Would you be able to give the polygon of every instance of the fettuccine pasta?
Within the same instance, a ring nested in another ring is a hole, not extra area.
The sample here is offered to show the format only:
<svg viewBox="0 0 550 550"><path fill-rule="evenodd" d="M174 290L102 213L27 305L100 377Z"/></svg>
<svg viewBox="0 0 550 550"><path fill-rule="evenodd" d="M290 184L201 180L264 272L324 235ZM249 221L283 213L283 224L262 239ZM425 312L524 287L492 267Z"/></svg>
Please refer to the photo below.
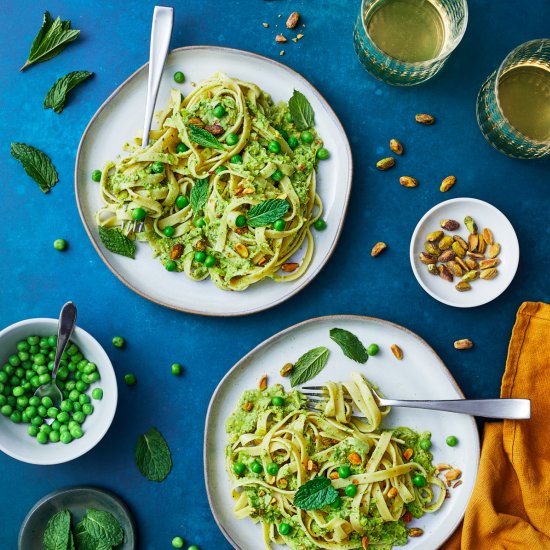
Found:
<svg viewBox="0 0 550 550"><path fill-rule="evenodd" d="M140 241L147 241L156 255L168 271L183 272L195 281L210 278L221 289L242 290L266 277L278 282L295 280L304 274L312 260L314 248L311 226L322 214L322 204L316 189L316 160L328 155L314 129L299 132L286 103L274 104L269 96L256 85L218 73L200 83L186 98L177 90L172 90L168 106L157 115L159 129L151 132L150 145L141 149L141 138L124 145L127 156L105 166L100 183L103 206L96 214L99 227L116 228L125 223L144 220L144 230L134 236ZM257 216L258 209L275 206L282 209L278 218ZM301 258L292 258L305 243Z"/></svg>
<svg viewBox="0 0 550 550"><path fill-rule="evenodd" d="M367 547L380 549L406 544L409 534L404 519L438 510L445 500L445 484L434 473L431 454L420 447L419 441L430 437L430 433L418 434L407 428L384 430L380 428L381 419L389 413L389 408L379 408L372 394L368 381L360 374L354 373L350 382L341 383L329 382L323 386L328 399L318 412L305 407L305 397L297 391L285 392L282 386L276 385L263 391L251 390L245 392L226 426L229 438L226 454L227 468L232 480L236 517L261 522L266 547L270 549L272 543L285 544L296 550L318 549L349 550ZM328 479L339 494L337 500L318 509L304 510L293 504L297 490L311 480L322 476ZM365 416L358 420L352 414Z"/></svg>

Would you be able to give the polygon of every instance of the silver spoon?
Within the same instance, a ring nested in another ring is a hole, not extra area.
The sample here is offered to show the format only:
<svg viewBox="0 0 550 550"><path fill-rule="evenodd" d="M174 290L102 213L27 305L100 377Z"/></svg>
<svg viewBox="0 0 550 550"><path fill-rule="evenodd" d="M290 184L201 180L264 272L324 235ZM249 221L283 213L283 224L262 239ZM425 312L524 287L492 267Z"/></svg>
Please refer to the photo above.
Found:
<svg viewBox="0 0 550 550"><path fill-rule="evenodd" d="M73 302L68 302L62 307L59 318L57 342L55 360L50 382L44 384L37 388L34 395L40 398L46 397L50 397L53 403L53 406L58 407L63 399L63 394L55 382L62 355L69 341L75 326L77 312L76 307Z"/></svg>

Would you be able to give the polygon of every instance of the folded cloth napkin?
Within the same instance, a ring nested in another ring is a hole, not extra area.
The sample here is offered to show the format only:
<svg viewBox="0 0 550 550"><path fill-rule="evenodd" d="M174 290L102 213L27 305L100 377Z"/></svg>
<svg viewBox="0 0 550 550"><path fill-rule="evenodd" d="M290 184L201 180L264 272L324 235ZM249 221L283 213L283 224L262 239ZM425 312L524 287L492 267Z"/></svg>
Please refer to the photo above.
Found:
<svg viewBox="0 0 550 550"><path fill-rule="evenodd" d="M526 302L520 306L509 346L508 355L501 391L501 398L531 398L531 420L494 422L485 424L480 464L477 481L462 524L444 546L444 550L537 550L550 549L550 304Z"/></svg>

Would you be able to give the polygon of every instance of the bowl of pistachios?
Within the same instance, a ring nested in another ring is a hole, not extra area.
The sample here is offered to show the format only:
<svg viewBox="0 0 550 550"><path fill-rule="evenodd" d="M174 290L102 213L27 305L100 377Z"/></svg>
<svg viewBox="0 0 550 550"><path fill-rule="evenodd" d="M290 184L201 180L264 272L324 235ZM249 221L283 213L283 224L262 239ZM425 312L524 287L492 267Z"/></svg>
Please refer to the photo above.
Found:
<svg viewBox="0 0 550 550"><path fill-rule="evenodd" d="M410 259L413 272L418 282L427 293L441 302L454 307L476 307L492 301L505 291L514 278L519 262L519 243L513 227L505 215L489 203L473 198L455 198L436 205L421 218L412 235L410 246Z"/></svg>

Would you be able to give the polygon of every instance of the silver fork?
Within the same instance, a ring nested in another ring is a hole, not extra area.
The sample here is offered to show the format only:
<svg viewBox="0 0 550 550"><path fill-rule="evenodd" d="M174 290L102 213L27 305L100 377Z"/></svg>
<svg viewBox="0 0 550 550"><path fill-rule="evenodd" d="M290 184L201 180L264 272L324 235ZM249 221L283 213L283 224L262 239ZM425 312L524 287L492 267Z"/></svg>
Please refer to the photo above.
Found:
<svg viewBox="0 0 550 550"><path fill-rule="evenodd" d="M529 419L531 415L530 399L469 399L447 400L398 400L382 398L371 388L373 396L380 407L387 406L434 410L466 414L488 418L509 419ZM319 405L326 403L328 396L323 386L308 386L302 388L301 393L307 397L307 408L319 412ZM351 404L352 400L346 393L345 398L347 402ZM362 417L354 415L354 419Z"/></svg>
<svg viewBox="0 0 550 550"><path fill-rule="evenodd" d="M155 6L153 14L150 45L150 52L147 93L145 110L144 127L142 139L142 148L147 148L149 141L149 137L155 105L169 47L173 25L173 7ZM132 232L139 232L143 231L144 225L144 220L127 220L122 222L122 230L128 234Z"/></svg>

